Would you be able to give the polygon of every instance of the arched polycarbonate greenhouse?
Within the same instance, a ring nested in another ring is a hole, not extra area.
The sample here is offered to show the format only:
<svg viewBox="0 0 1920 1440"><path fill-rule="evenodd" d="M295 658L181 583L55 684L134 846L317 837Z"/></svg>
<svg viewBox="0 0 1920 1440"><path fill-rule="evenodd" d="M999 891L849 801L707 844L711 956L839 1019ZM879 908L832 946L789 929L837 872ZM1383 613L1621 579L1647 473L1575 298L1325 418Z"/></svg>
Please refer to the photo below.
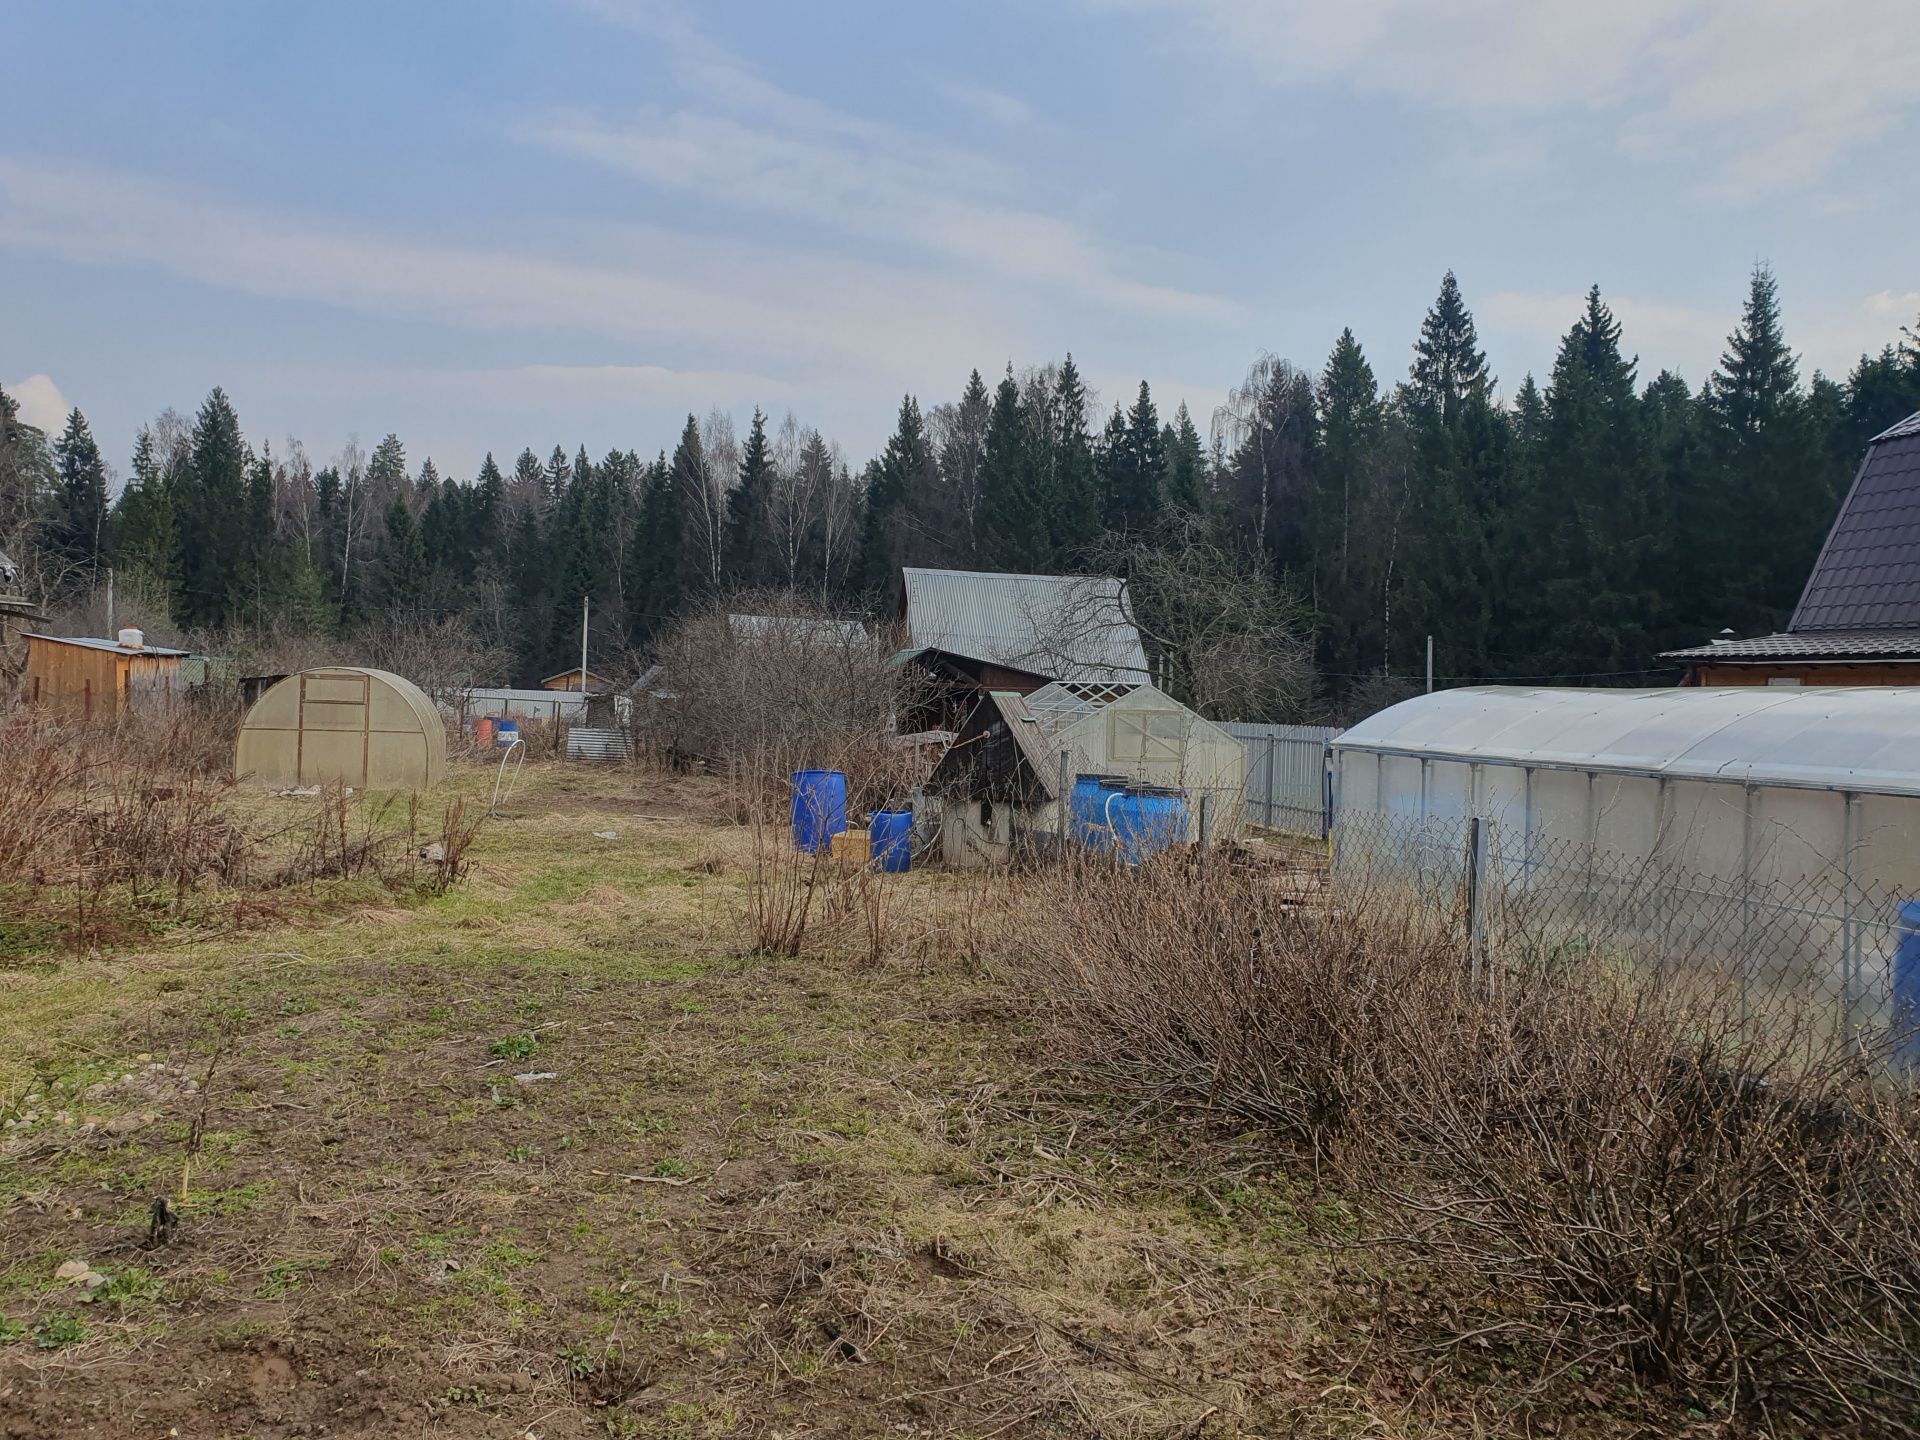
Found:
<svg viewBox="0 0 1920 1440"><path fill-rule="evenodd" d="M236 746L235 774L271 788L339 783L361 789L426 789L438 783L445 772L446 727L429 698L409 680L382 670L341 666L308 670L283 678L264 693L245 716Z"/></svg>
<svg viewBox="0 0 1920 1440"><path fill-rule="evenodd" d="M1622 947L1676 962L1716 960L1734 967L1743 983L1808 987L1837 999L1855 1024L1889 1021L1902 906L1920 893L1920 688L1727 687L1649 691L1485 688L1444 691L1400 703L1359 723L1334 740L1336 873L1446 886L1473 870L1480 885L1558 943Z"/></svg>

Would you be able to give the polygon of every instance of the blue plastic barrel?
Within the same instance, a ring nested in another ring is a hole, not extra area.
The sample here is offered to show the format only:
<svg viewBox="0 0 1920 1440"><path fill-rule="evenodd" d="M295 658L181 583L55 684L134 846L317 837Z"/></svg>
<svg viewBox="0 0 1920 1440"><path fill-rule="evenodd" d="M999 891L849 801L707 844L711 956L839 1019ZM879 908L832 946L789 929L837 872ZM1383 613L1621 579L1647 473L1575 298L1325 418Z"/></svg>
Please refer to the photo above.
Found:
<svg viewBox="0 0 1920 1440"><path fill-rule="evenodd" d="M1115 852L1128 864L1136 864L1149 855L1170 849L1185 836L1187 825L1187 810L1184 795L1177 791L1152 789L1141 787L1112 795L1106 804Z"/></svg>
<svg viewBox="0 0 1920 1440"><path fill-rule="evenodd" d="M1073 841L1104 854L1112 850L1112 833L1108 821L1108 801L1113 795L1125 793L1126 785L1122 778L1113 776L1083 775L1076 779L1069 801L1069 832Z"/></svg>
<svg viewBox="0 0 1920 1440"><path fill-rule="evenodd" d="M913 833L913 817L910 810L883 810L872 813L869 826L869 844L870 858L881 871L899 873L910 870Z"/></svg>
<svg viewBox="0 0 1920 1440"><path fill-rule="evenodd" d="M1920 900L1909 900L1898 905L1895 924L1896 942L1892 962L1892 995L1894 1052L1897 1064L1909 1070L1920 1070Z"/></svg>
<svg viewBox="0 0 1920 1440"><path fill-rule="evenodd" d="M517 720L501 719L494 724L494 741L497 747L509 747L519 738Z"/></svg>
<svg viewBox="0 0 1920 1440"><path fill-rule="evenodd" d="M841 772L824 770L804 770L792 774L792 829L795 848L802 851L814 852L829 849L833 836L846 831L846 778Z"/></svg>

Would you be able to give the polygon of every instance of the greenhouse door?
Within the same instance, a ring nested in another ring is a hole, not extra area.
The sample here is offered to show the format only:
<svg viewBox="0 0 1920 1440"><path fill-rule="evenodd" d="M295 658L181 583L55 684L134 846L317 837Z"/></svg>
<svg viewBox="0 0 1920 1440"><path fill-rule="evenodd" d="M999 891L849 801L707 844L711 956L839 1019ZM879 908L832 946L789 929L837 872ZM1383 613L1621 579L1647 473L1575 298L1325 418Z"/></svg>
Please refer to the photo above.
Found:
<svg viewBox="0 0 1920 1440"><path fill-rule="evenodd" d="M363 674L300 674L299 681L296 772L300 785L308 784L308 775L355 777L362 789L366 786L372 715L371 677Z"/></svg>

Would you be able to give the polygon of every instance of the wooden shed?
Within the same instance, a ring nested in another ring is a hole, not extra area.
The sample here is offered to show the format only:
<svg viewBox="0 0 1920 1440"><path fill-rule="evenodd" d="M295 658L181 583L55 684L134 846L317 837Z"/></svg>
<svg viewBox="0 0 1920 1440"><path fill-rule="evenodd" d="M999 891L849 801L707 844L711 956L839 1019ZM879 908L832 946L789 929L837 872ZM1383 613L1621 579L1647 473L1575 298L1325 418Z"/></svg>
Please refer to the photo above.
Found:
<svg viewBox="0 0 1920 1440"><path fill-rule="evenodd" d="M247 713L236 746L235 773L272 789L338 783L362 789L425 789L441 781L445 768L445 728L440 716L427 696L410 681L388 672L356 667L327 667L294 673L269 688Z"/></svg>
<svg viewBox="0 0 1920 1440"><path fill-rule="evenodd" d="M169 699L186 691L181 665L190 652L146 645L139 630L122 630L118 640L26 634L27 653L23 685L28 700L70 715L111 717L149 701Z"/></svg>

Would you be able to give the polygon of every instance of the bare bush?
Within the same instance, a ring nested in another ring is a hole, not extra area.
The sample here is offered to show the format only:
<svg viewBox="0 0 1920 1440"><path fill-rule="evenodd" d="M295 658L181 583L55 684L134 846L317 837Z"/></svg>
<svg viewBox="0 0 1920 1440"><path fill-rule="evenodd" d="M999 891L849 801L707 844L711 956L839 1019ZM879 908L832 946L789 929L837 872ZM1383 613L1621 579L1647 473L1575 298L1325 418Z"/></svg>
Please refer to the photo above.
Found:
<svg viewBox="0 0 1920 1440"><path fill-rule="evenodd" d="M232 898L237 916L256 895L327 879L371 875L390 888L444 889L464 874L464 853L474 831L456 798L439 821L440 857L423 872L415 855L416 799L403 825L396 802L349 795L335 786L293 825L271 825L236 799L230 765L238 705L195 700L85 722L58 718L34 707L16 706L0 714L0 737L8 762L0 767L0 886L15 911L40 915L71 944L93 944L139 930L138 913L158 907L174 912L213 913L204 899Z"/></svg>
<svg viewBox="0 0 1920 1440"><path fill-rule="evenodd" d="M1742 1025L1736 995L1646 981L1602 965L1495 966L1498 984L1470 983L1455 918L1384 892L1338 892L1335 905L1313 904L1259 873L1195 872L1166 861L1131 872L1090 869L1042 875L1020 954L1061 1021L1061 1055L1131 1093L1249 1119L1332 1163L1369 1212L1374 1244L1408 1250L1447 1280L1459 1317L1443 1341L1505 1344L1537 1358L1543 1382L1578 1368L1613 1367L1745 1417L1912 1435L1920 1408L1920 1186L1920 1103L1910 1082L1889 1080L1848 1038L1780 1013Z"/></svg>
<svg viewBox="0 0 1920 1440"><path fill-rule="evenodd" d="M894 716L912 699L912 679L904 668L889 664L877 641L858 623L839 619L792 595L746 595L718 601L677 625L661 644L659 694L641 700L640 725L675 766L704 762L728 775L749 805L778 804L793 770L812 768L838 769L849 777L849 806L859 813L900 798L924 775L916 754L893 743Z"/></svg>
<svg viewBox="0 0 1920 1440"><path fill-rule="evenodd" d="M756 812L753 822L754 858L748 878L746 916L747 948L755 953L786 958L798 957L806 944L817 901L827 877L828 858L825 851L803 852L789 846L779 832L770 829Z"/></svg>

